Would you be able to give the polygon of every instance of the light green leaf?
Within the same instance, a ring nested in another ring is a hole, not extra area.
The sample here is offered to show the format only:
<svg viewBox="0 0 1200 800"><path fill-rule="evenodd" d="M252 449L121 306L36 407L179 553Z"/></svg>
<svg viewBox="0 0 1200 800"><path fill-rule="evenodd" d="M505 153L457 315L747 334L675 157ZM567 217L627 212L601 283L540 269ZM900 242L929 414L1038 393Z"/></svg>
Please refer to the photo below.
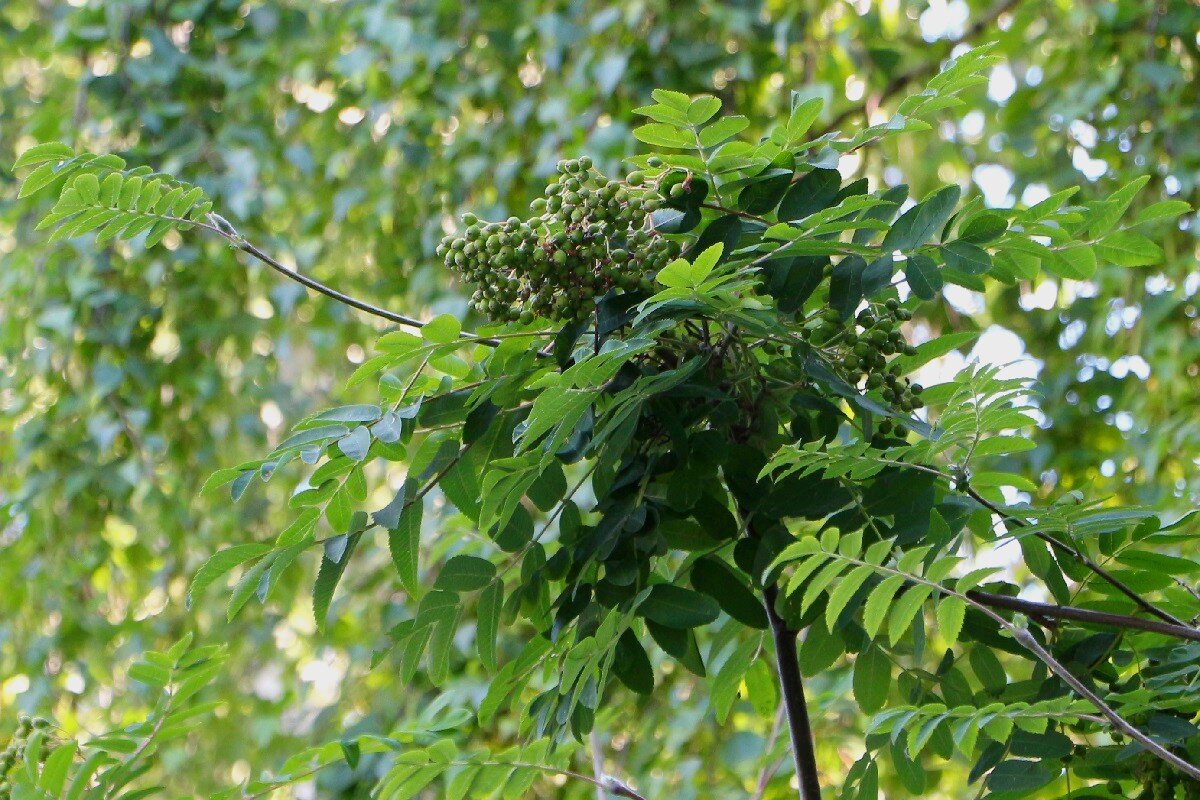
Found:
<svg viewBox="0 0 1200 800"><path fill-rule="evenodd" d="M45 162L56 162L66 160L74 155L74 150L68 145L57 142L49 142L32 146L23 152L12 166L14 171L30 166L41 164Z"/></svg>
<svg viewBox="0 0 1200 800"><path fill-rule="evenodd" d="M805 101L796 105L792 110L787 123L787 131L788 139L792 142L800 142L819 116L822 110L824 102L822 98L817 97Z"/></svg>
<svg viewBox="0 0 1200 800"><path fill-rule="evenodd" d="M946 643L951 645L957 642L962 629L965 616L966 604L962 599L955 597L945 597L937 604L936 613L938 628Z"/></svg>
<svg viewBox="0 0 1200 800"><path fill-rule="evenodd" d="M829 595L825 612L826 629L833 630L838 619L852 598L858 591L869 577L874 574L874 567L863 565L857 567L844 577Z"/></svg>
<svg viewBox="0 0 1200 800"><path fill-rule="evenodd" d="M720 111L722 104L721 100L710 95L701 95L692 100L689 105L687 113L688 122L693 125L701 125L709 120Z"/></svg>
<svg viewBox="0 0 1200 800"><path fill-rule="evenodd" d="M1150 205L1144 208L1137 214L1134 224L1139 225L1170 218L1175 218L1189 213L1192 209L1188 203L1180 200L1164 200Z"/></svg>
<svg viewBox="0 0 1200 800"><path fill-rule="evenodd" d="M633 134L637 139L653 146L680 149L691 149L695 148L695 142L691 135L683 132L670 125L662 123L649 123L634 129Z"/></svg>
<svg viewBox="0 0 1200 800"><path fill-rule="evenodd" d="M915 616L920 610L922 605L932 592L932 588L926 585L915 585L905 591L895 603L888 616L888 634L890 642L894 647L909 629Z"/></svg>
<svg viewBox="0 0 1200 800"><path fill-rule="evenodd" d="M877 646L871 646L859 653L855 660L852 684L855 700L864 713L874 713L884 706L889 692L892 678L891 671L891 663L886 654Z"/></svg>
<svg viewBox="0 0 1200 800"><path fill-rule="evenodd" d="M1143 235L1127 231L1117 231L1105 237L1096 247L1097 255L1116 265L1128 267L1153 265L1162 262L1163 252L1159 246Z"/></svg>
<svg viewBox="0 0 1200 800"><path fill-rule="evenodd" d="M896 593L904 583L905 579L903 575L890 575L882 580L872 591L864 605L863 625L868 638L874 638L877 634L890 609Z"/></svg>
<svg viewBox="0 0 1200 800"><path fill-rule="evenodd" d="M457 318L449 314L443 314L424 324L421 329L422 335L426 340L438 344L448 344L454 342L459 336L461 332L461 324Z"/></svg>
<svg viewBox="0 0 1200 800"><path fill-rule="evenodd" d="M218 552L209 558L195 574L188 591L186 604L190 608L195 597L220 577L246 561L259 557L272 550L270 545L263 543L245 543L227 548Z"/></svg>

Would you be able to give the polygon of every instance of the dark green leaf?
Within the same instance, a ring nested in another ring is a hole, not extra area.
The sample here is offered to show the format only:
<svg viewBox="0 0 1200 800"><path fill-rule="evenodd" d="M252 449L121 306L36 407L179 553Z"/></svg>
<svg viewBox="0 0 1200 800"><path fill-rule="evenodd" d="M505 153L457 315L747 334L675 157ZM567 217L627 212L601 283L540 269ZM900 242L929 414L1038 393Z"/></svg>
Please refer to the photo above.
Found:
<svg viewBox="0 0 1200 800"><path fill-rule="evenodd" d="M991 268L991 257L986 251L976 245L960 240L947 243L940 248L947 267L972 275L985 274Z"/></svg>
<svg viewBox="0 0 1200 800"><path fill-rule="evenodd" d="M792 221L799 220L831 206L837 197L841 182L840 173L835 169L816 168L807 173L788 190L779 205L778 219L782 221Z"/></svg>
<svg viewBox="0 0 1200 800"><path fill-rule="evenodd" d="M677 629L692 628L714 622L720 611L718 604L712 599L691 590L671 584L656 584L651 590L649 595L638 608L639 614L649 620L664 626Z"/></svg>
<svg viewBox="0 0 1200 800"><path fill-rule="evenodd" d="M921 299L930 300L934 298L944 285L943 279L937 263L927 256L920 254L911 254L904 265L905 277L914 294Z"/></svg>
<svg viewBox="0 0 1200 800"><path fill-rule="evenodd" d="M707 556L697 561L692 567L690 578L693 587L716 600L723 611L731 617L750 627L761 629L767 628L767 619L762 603L741 578L722 560L714 556Z"/></svg>
<svg viewBox="0 0 1200 800"><path fill-rule="evenodd" d="M960 192L957 186L951 185L938 190L900 216L884 238L882 247L886 250L910 251L930 241L943 226L957 204Z"/></svg>
<svg viewBox="0 0 1200 800"><path fill-rule="evenodd" d="M435 582L435 588L458 592L476 590L485 587L495 576L497 567L489 561L477 556L461 554L452 557L441 569Z"/></svg>

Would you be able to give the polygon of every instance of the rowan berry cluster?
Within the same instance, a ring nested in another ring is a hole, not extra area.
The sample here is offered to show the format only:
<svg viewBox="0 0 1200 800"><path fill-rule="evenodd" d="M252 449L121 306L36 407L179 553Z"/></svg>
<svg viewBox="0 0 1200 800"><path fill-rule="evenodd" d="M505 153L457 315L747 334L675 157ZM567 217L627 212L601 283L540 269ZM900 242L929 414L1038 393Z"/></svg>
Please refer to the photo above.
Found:
<svg viewBox="0 0 1200 800"><path fill-rule="evenodd" d="M444 238L437 251L443 262L476 287L471 299L474 308L496 321L529 323L536 317L559 321L580 320L592 313L597 298L614 288L625 291L650 290L654 274L679 254L679 246L656 233L647 221L662 201L640 172L631 173L624 181L606 180L593 170L589 157L559 162L556 177L547 185L544 197L531 202L532 219L509 218L506 222L486 222L469 213L462 218L466 227L462 236Z"/></svg>
<svg viewBox="0 0 1200 800"><path fill-rule="evenodd" d="M1160 759L1148 753L1143 753L1135 768L1135 777L1141 782L1143 789L1138 800L1200 800L1200 782L1190 778Z"/></svg>
<svg viewBox="0 0 1200 800"><path fill-rule="evenodd" d="M8 777L10 771L24 759L28 740L35 730L42 730L50 727L50 722L44 718L33 717L23 714L19 717L18 726L4 750L0 752L0 800L11 800L13 787Z"/></svg>
<svg viewBox="0 0 1200 800"><path fill-rule="evenodd" d="M925 406L921 398L922 386L902 377L900 365L889 362L888 357L901 354L912 355L916 349L908 344L900 327L902 322L911 320L911 312L901 306L894 297L883 303L860 311L852 322L846 325L837 309L825 309L816 319L814 325L802 329L802 335L812 343L836 354L838 362L857 382L862 380L867 390L878 390L885 401L898 410L909 412ZM880 423L880 432L886 434L892 431L890 420Z"/></svg>

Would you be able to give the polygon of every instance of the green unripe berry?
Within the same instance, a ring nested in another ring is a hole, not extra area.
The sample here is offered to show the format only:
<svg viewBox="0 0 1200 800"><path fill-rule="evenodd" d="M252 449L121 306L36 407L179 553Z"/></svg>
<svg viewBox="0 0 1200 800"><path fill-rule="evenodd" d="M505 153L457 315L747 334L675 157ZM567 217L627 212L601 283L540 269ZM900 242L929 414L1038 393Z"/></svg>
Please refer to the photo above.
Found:
<svg viewBox="0 0 1200 800"><path fill-rule="evenodd" d="M626 180L627 183L632 186L638 186L642 185L645 179L645 174L641 171L633 171L627 175Z"/></svg>
<svg viewBox="0 0 1200 800"><path fill-rule="evenodd" d="M656 169L662 167L663 163L662 159L656 156L652 156L647 159L647 165L652 168Z"/></svg>
<svg viewBox="0 0 1200 800"><path fill-rule="evenodd" d="M475 225L478 221L478 217L474 213L468 212L462 215L462 220L465 226L470 226Z"/></svg>
<svg viewBox="0 0 1200 800"><path fill-rule="evenodd" d="M674 198L682 197L687 191L682 183L680 183L672 186L669 191L670 196Z"/></svg>

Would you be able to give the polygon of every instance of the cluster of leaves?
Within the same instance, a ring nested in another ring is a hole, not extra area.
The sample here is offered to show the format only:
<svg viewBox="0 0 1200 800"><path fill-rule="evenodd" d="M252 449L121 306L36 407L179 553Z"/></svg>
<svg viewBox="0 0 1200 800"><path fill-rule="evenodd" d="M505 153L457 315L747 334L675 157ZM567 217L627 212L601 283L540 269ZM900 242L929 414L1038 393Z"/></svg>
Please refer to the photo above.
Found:
<svg viewBox="0 0 1200 800"><path fill-rule="evenodd" d="M171 230L187 231L192 224L205 223L213 205L201 188L142 167L126 170L124 160L117 156L80 153L61 143L46 143L26 150L15 164L14 169L33 167L22 183L21 195L28 195L61 181L58 201L38 225L39 229L54 228L49 240L67 239L94 232L97 247L115 240L140 237L146 247L156 245Z"/></svg>
<svg viewBox="0 0 1200 800"><path fill-rule="evenodd" d="M156 753L162 744L185 737L211 720L213 711L221 704L217 701L196 702L196 696L210 685L223 669L224 657L219 646L192 647L189 635L164 652L150 651L129 668L129 677L145 685L156 694L152 713L145 719L81 741L59 734L49 720L23 718L0 764L0 795L6 800L133 800L161 793L162 786L136 786L135 782L156 766Z"/></svg>
<svg viewBox="0 0 1200 800"><path fill-rule="evenodd" d="M657 271L653 296L606 294L588 316L558 330L500 326L465 335L452 317L434 319L418 335L388 333L354 379L378 378L381 404L337 408L306 421L267 458L224 471L211 482L241 496L256 475L267 479L296 458L313 467L292 495L301 516L272 544L242 544L216 554L199 574L193 592L245 564L229 609L235 614L256 592L263 599L303 550L323 545L313 605L322 620L352 557L373 532L385 532L402 587L418 602L415 614L387 632L403 676L413 676L425 655L435 682L447 676L466 595L477 593L475 639L482 662L499 668L478 713L485 723L503 706L520 709L521 732L530 739L584 737L614 677L634 692L650 693L656 681L647 643L701 677L733 640L738 641L712 678L714 696L729 698L757 664L767 620L756 594L777 580L773 566L805 554L776 609L794 630L808 629L800 657L806 672L819 672L850 651L871 697L859 702L878 708L890 683L876 673L899 657L921 661L928 641L921 608L934 595L939 634L949 653L937 675L907 670L910 697L953 691L970 706L977 697L955 665L954 647L963 647L986 693L1002 685L1011 716L1082 687L1047 649L1089 650L1099 646L1078 630L1042 642L969 595L988 573L971 573L943 586L969 544L997 542L994 519L1001 486L1028 488L1017 476L969 474L970 458L1015 451L1028 415L1011 405L1016 388L981 370L923 394L933 413L918 419L912 396L862 371L863 356L822 331L827 324L852 318L869 330L885 314L902 321L949 283L979 289L985 276L1009 283L1038 273L1088 278L1100 259L1128 267L1157 257L1153 243L1119 224L1139 185L1135 182L1101 201L1069 206L1070 192L1012 213L982 209L977 199L958 207L958 187L939 188L906 209L907 186L872 190L865 179L842 184L837 158L889 137L930 127L921 118L953 103L995 60L984 48L954 61L891 120L846 138L835 132L806 139L821 106L803 101L758 144L732 140L749 122L717 115L720 101L659 91L638 138L665 150L639 162L670 206L655 213L654 227L688 253ZM924 791L927 776L916 759L950 716L963 716L989 737L975 769L1003 792L1011 729L977 715L945 713L925 722L893 756L893 769L913 792ZM446 560L428 592L418 577L425 499L435 487L483 541L438 543ZM1082 543L1017 537L1030 568L1056 593L1088 578ZM911 348L886 334L870 364L900 378L955 343ZM368 514L368 466L404 461L409 471L393 501ZM454 760L436 756L402 765L392 788L417 791ZM1097 679L1127 683L1137 650L1113 660L1111 641L1098 660L1077 655ZM500 620L519 620L538 634L502 658L494 642ZM1097 746L1072 769L1085 779L1104 769L1129 778L1117 754ZM1033 676L1007 682L992 650L1032 653ZM1126 518L1113 519L1099 546L1112 552L1127 545ZM1185 689L1157 711L1177 723L1195 700ZM871 754L847 785L864 797L877 769ZM1059 706L1058 724L1093 732L1073 703ZM1145 517L1134 538L1167 532L1155 517ZM1095 706L1113 722L1137 703ZM594 499L586 509L577 497L585 483ZM1047 516L1031 510L1033 534ZM315 534L323 516L330 535ZM1014 635L1008 642L988 620Z"/></svg>

